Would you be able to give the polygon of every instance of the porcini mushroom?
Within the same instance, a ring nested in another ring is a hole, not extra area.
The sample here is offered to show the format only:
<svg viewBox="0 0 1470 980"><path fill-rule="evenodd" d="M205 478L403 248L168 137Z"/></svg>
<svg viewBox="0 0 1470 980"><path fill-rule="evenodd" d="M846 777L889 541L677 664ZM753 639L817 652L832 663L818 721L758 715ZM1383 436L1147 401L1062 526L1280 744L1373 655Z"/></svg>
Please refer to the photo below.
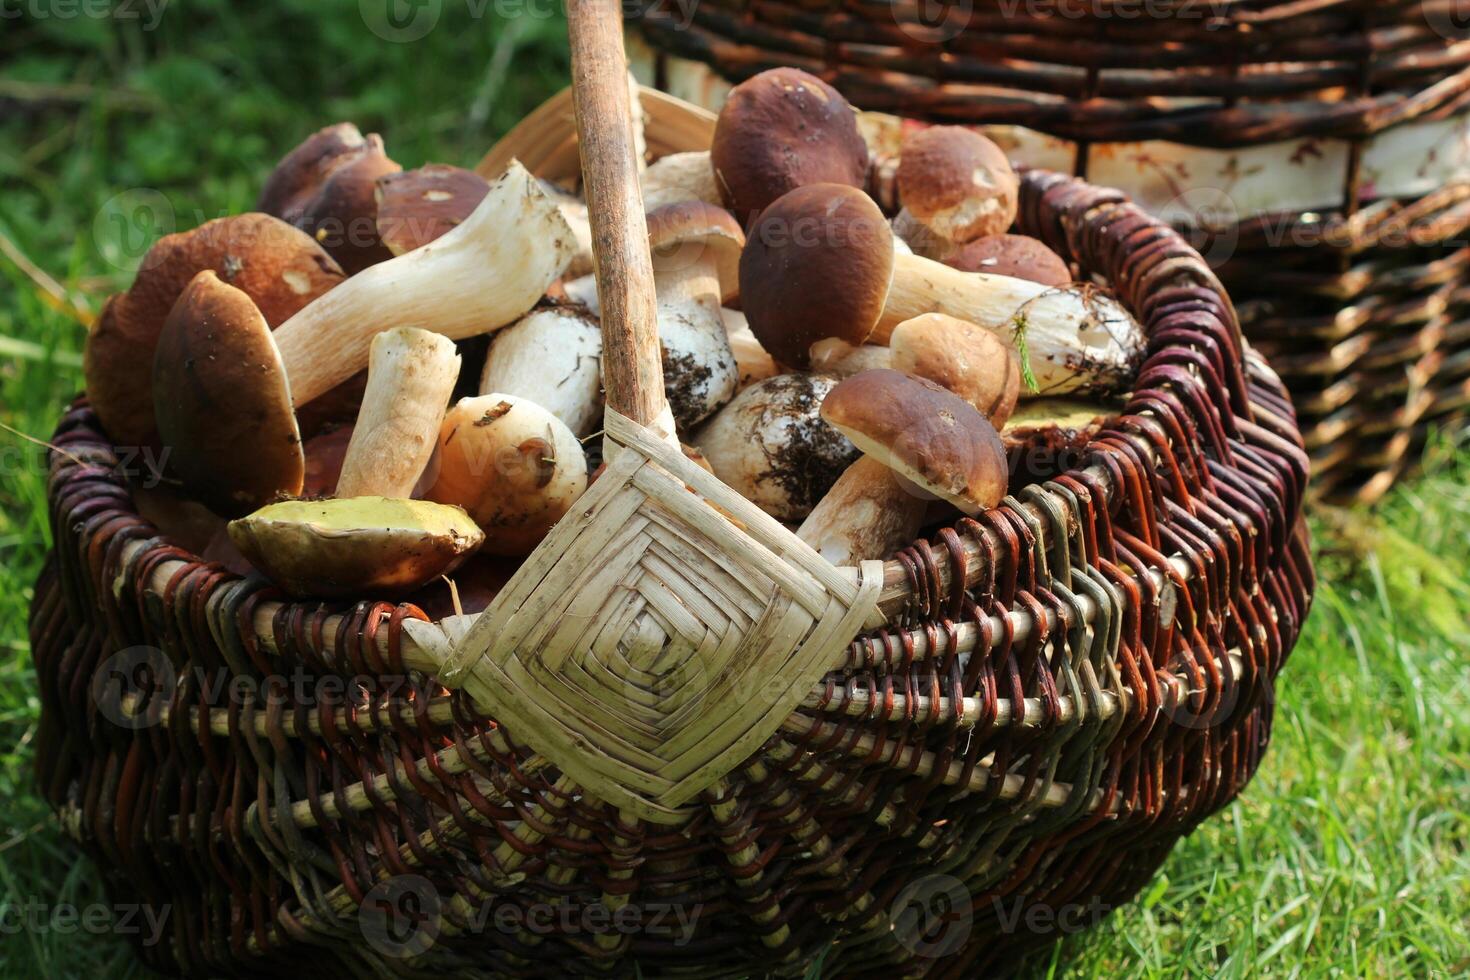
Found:
<svg viewBox="0 0 1470 980"><path fill-rule="evenodd" d="M151 383L155 350L165 321L178 298L199 272L213 269L222 281L243 291L255 304L268 326L276 327L346 279L339 265L310 237L273 216L249 213L210 221L191 230L163 237L150 248L130 289L109 299L84 346L84 375L90 402L110 437L119 445L148 446L158 439Z"/></svg>
<svg viewBox="0 0 1470 980"><path fill-rule="evenodd" d="M402 168L387 156L379 134L362 135L355 125L343 123L318 131L284 157L268 179L257 204L260 210L284 219L317 239L349 275L392 256L379 237L376 224L375 184L379 178Z"/></svg>
<svg viewBox="0 0 1470 980"><path fill-rule="evenodd" d="M771 516L787 521L798 521L805 517L859 454L853 444L819 416L821 403L838 382L834 378L808 374L784 374L768 378L742 390L701 429L692 444L704 455L720 479Z"/></svg>
<svg viewBox="0 0 1470 980"><path fill-rule="evenodd" d="M585 438L601 427L603 403L600 366L602 351L601 333L597 320L579 307L567 305L538 309L494 335L485 363L478 390L481 395L501 392L530 400L559 418L578 438Z"/></svg>
<svg viewBox="0 0 1470 980"><path fill-rule="evenodd" d="M662 349L665 393L678 430L689 431L733 397L739 380L738 366L726 335L721 310L722 302L737 293L739 256L745 238L734 218L723 209L694 200L666 205L648 214L647 221L657 299L659 336Z"/></svg>
<svg viewBox="0 0 1470 980"><path fill-rule="evenodd" d="M409 498L435 449L437 438L460 368L460 358L451 339L418 328L400 327L380 333L372 342L366 391L344 460L336 490L338 497L375 496Z"/></svg>
<svg viewBox="0 0 1470 980"><path fill-rule="evenodd" d="M922 525L929 501L880 461L864 454L847 468L797 529L797 536L834 565L855 565L865 560L885 559L917 536Z"/></svg>
<svg viewBox="0 0 1470 980"><path fill-rule="evenodd" d="M739 377L737 390L741 390L754 383L782 373L782 369L756 339L743 313L737 310L722 308L721 314L732 353L735 358Z"/></svg>
<svg viewBox="0 0 1470 980"><path fill-rule="evenodd" d="M1014 345L1022 330L1039 391L1050 393L1121 390L1129 382L1145 351L1142 329L1116 301L1092 289L1056 289L1012 277L959 271L922 257L895 254L891 236L876 205L862 191L834 183L798 187L767 208L752 227L740 264L742 306L759 341L782 363L800 367L808 365L810 344L834 335L850 344L886 344L894 325L923 313L940 312L994 331Z"/></svg>
<svg viewBox="0 0 1470 980"><path fill-rule="evenodd" d="M587 488L587 460L575 435L554 414L526 399L503 393L494 393L459 401L447 414L440 432L437 479L425 494L429 500L462 506L486 533L485 552L500 555L528 555Z"/></svg>
<svg viewBox="0 0 1470 980"><path fill-rule="evenodd" d="M943 259L945 264L962 271L990 273L1026 279L1048 286L1066 286L1073 281L1071 270L1062 258L1038 240L1027 236L1008 234L981 237L968 243Z"/></svg>
<svg viewBox="0 0 1470 980"><path fill-rule="evenodd" d="M152 390L159 434L170 455L170 466L196 496L221 515L234 516L252 511L281 495L298 495L302 490L305 464L291 395L270 328L255 303L242 290L222 282L212 269L197 274L175 304L158 339L152 375Z"/></svg>
<svg viewBox="0 0 1470 980"><path fill-rule="evenodd" d="M641 183L645 210L652 211L664 205L687 201L700 201L717 206L723 206L723 200L717 184L709 151L689 151L666 155L650 164L641 176Z"/></svg>
<svg viewBox="0 0 1470 980"><path fill-rule="evenodd" d="M1008 474L1006 454L995 428L972 406L957 395L929 381L887 368L853 375L835 386L821 404L821 417L854 443L859 449L909 481L947 501L971 516L997 504L1007 492Z"/></svg>
<svg viewBox="0 0 1470 980"><path fill-rule="evenodd" d="M998 429L1003 426L1015 408L1021 390L1021 376L1018 358L1013 350L989 330L944 314L930 313L904 321L894 328L887 350L891 352L891 368L928 379L957 394L977 409Z"/></svg>
<svg viewBox="0 0 1470 980"><path fill-rule="evenodd" d="M893 354L889 348L870 344L853 345L839 338L831 337L812 343L810 350L810 367L812 371L842 378L867 370L892 367Z"/></svg>
<svg viewBox="0 0 1470 980"><path fill-rule="evenodd" d="M859 131L852 107L840 93L817 77L793 67L767 69L731 89L717 121L710 153L717 185L727 206L743 223L782 195L805 184L833 182L861 189L867 178L868 148Z"/></svg>
<svg viewBox="0 0 1470 980"><path fill-rule="evenodd" d="M272 504L229 524L229 538L246 558L277 585L294 595L333 598L393 596L409 593L441 575L448 574L475 551L484 539L481 531L461 508L423 501L368 496L311 501L293 500Z"/></svg>
<svg viewBox="0 0 1470 980"><path fill-rule="evenodd" d="M295 405L305 405L366 365L370 343L380 331L409 322L456 340L494 331L520 318L563 271L572 254L571 234L556 206L521 165L514 161L465 221L436 240L365 270L295 315L276 331L275 337L290 378Z"/></svg>
<svg viewBox="0 0 1470 980"><path fill-rule="evenodd" d="M469 170L441 164L430 164L416 169L386 174L376 181L376 228L384 246L394 255L400 255L436 240L464 222L488 193L490 185L484 178Z"/></svg>
<svg viewBox="0 0 1470 980"><path fill-rule="evenodd" d="M896 176L899 199L904 208L895 224L917 254L940 258L962 245L979 237L1004 233L1016 219L1020 183L1003 151L990 140L971 129L955 126L934 126L911 133L904 140ZM904 231L908 219L923 233L916 234L914 226Z"/></svg>

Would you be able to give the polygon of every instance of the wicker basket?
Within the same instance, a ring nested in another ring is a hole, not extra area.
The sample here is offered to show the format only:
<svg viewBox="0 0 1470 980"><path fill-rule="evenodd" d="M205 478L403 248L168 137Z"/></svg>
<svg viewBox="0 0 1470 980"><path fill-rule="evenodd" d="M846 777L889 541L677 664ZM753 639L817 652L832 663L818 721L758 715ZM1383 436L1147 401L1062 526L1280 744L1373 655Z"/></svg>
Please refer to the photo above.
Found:
<svg viewBox="0 0 1470 980"><path fill-rule="evenodd" d="M1070 929L1130 898L1180 838L1237 795L1259 763L1270 735L1274 682L1307 614L1314 583L1301 511L1307 463L1281 383L1239 337L1230 303L1203 262L1177 235L1111 191L1036 171L1024 178L1020 227L1108 281L1149 330L1151 353L1127 408L1084 447L1076 467L883 563L836 569L641 425L608 412L609 467L482 615L429 623L416 605L296 603L174 546L138 515L115 452L83 399L60 422L48 485L56 550L37 588L30 628L44 711L36 742L39 782L62 822L94 859L114 900L167 911L165 941L138 952L165 973L250 976L321 969L378 973L615 976L801 974L819 960L823 975L950 975L1001 969L1048 936L1031 909ZM637 296L639 242L631 219L598 238L605 311L619 282ZM708 134L708 116L647 95L653 146L680 150L680 125ZM555 148L571 137L566 114L549 109L552 131L514 136ZM624 405L627 390L609 374L609 405ZM609 344L638 330L607 318ZM589 172L605 168L588 141Z"/></svg>
<svg viewBox="0 0 1470 980"><path fill-rule="evenodd" d="M983 125L1017 160L1123 189L1144 208L1186 231L1236 299L1245 333L1283 376L1296 402L1318 492L1340 500L1373 500L1415 459L1430 424L1463 425L1470 396L1470 120L1470 39L1456 0L1179 0L1168 2L1047 0L1037 3L798 0L708 0L693 7L665 0L644 19L635 58L647 80L706 107L717 108L730 84L774 65L798 65L828 80L864 109L917 121Z"/></svg>

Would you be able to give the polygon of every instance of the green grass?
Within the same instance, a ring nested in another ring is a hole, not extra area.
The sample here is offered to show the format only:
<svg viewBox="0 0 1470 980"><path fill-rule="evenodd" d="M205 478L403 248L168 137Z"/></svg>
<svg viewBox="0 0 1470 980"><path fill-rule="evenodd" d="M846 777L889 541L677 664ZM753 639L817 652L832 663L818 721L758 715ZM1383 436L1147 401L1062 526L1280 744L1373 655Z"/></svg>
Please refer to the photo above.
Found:
<svg viewBox="0 0 1470 980"><path fill-rule="evenodd" d="M1281 683L1273 749L1244 797L1179 846L1151 889L1095 929L1069 938L1031 964L1035 975L1470 976L1470 855L1470 465L1470 450L1443 443L1431 453L1430 474L1399 490L1373 515L1328 515L1317 522L1322 580L1317 606ZM107 292L125 284L148 242L159 232L250 207L259 184L278 155L317 126L347 118L384 135L392 156L408 166L431 160L471 165L500 132L565 82L566 60L559 21L524 17L508 22L473 16L496 5L444 1L439 25L416 43L386 43L368 30L354 1L285 0L265 5L192 0L167 6L156 30L145 30L147 6L136 20L42 17L0 23L0 236L58 281L67 299L57 303L10 259L0 254L0 424L43 439L81 381L77 358L85 329L66 308L96 309ZM48 809L33 794L30 749L37 709L24 623L31 585L47 542L41 449L0 431L0 903L97 903L95 876L50 826ZM141 976L120 937L28 930L0 936L0 976Z"/></svg>

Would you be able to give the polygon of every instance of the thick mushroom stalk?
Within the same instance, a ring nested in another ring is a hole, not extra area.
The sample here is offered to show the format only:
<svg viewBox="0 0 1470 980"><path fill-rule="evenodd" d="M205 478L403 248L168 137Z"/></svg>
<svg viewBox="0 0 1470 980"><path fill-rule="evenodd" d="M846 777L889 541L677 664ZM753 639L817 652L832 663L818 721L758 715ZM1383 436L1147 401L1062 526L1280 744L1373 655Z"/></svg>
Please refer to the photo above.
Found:
<svg viewBox="0 0 1470 980"><path fill-rule="evenodd" d="M730 400L739 384L739 368L725 331L721 303L736 294L739 254L745 239L733 216L722 209L696 201L686 201L662 207L647 216L658 307L658 319L666 397L679 432L687 432Z"/></svg>
<svg viewBox="0 0 1470 980"><path fill-rule="evenodd" d="M366 365L372 340L381 331L414 322L454 340L490 332L514 321L531 308L572 258L573 236L555 203L519 163L513 163L464 222L440 238L366 270L302 310L276 330L275 339L290 379L294 405L305 405Z"/></svg>
<svg viewBox="0 0 1470 980"><path fill-rule="evenodd" d="M336 492L339 497L376 496L408 499L429 461L460 369L460 359L452 340L418 328L399 328L381 333L372 341L368 380L363 403L344 458Z"/></svg>
<svg viewBox="0 0 1470 980"><path fill-rule="evenodd" d="M700 201L716 206L722 206L722 199L708 151L689 151L667 155L650 164L641 176L644 206L647 211L653 211L662 206L687 201Z"/></svg>
<svg viewBox="0 0 1470 980"><path fill-rule="evenodd" d="M499 392L530 400L553 414L580 439L589 436L601 426L603 407L600 367L602 342L598 321L576 306L560 306L537 310L496 334L490 347L479 384L479 394L486 395Z"/></svg>
<svg viewBox="0 0 1470 980"><path fill-rule="evenodd" d="M798 528L797 536L834 565L855 565L865 560L884 560L919 534L929 501L915 492L913 486L900 478L882 462L866 454L847 468Z"/></svg>
<svg viewBox="0 0 1470 980"><path fill-rule="evenodd" d="M1117 301L1089 287L1057 288L1006 276L963 272L921 257L895 253L890 232L878 208L863 192L844 185L820 184L796 188L765 209L753 227L740 264L742 306L758 339L781 362L805 367L812 343L834 335L852 344L887 344L893 326L924 313L940 313L990 329L1019 350L1022 333L1039 393L1125 390L1144 354L1145 338L1140 327Z"/></svg>

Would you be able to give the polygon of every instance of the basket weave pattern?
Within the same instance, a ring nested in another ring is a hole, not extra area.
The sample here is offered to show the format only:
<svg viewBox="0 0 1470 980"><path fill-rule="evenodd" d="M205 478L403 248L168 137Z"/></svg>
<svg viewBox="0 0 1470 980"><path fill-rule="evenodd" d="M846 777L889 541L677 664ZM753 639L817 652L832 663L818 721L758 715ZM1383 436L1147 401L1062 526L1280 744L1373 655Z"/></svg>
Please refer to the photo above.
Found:
<svg viewBox="0 0 1470 980"><path fill-rule="evenodd" d="M832 647L792 711L782 710L692 795L650 793L667 813L608 800L530 745L517 716L492 719L471 681L454 691L414 667L416 607L372 602L330 606L285 601L260 579L242 579L164 542L134 508L117 459L83 401L59 425L49 487L55 553L36 589L30 629L44 710L36 745L39 781L66 826L95 860L115 900L170 907L166 942L139 950L158 969L206 976L338 969L608 975L791 973L822 955L825 974L972 976L1049 937L1005 926L1016 909L1115 906L1146 882L1178 838L1237 795L1258 765L1270 735L1274 682L1306 616L1314 586L1301 510L1308 464L1282 384L1239 339L1231 306L1207 267L1179 236L1113 193L1056 174L1025 175L1019 227L1108 281L1147 329L1151 351L1129 403L1068 469L885 563L829 584L836 616L877 605L887 624ZM178 680L132 713L155 723L125 727L100 713L95 693L120 651L143 646L161 649ZM433 895L431 942L385 955L367 920L383 887L407 880ZM595 928L545 909L619 909L680 909L690 931ZM958 885L969 899L948 923L920 935L904 926L913 890ZM636 501L649 521L699 499L669 479ZM449 679L483 678L488 662L535 661L536 652L488 648L479 662L447 665ZM736 700L777 699L732 661ZM807 597L802 622L827 622ZM329 697L322 680L353 678ZM609 487L637 485L619 470ZM656 471L635 457L628 473Z"/></svg>
<svg viewBox="0 0 1470 980"><path fill-rule="evenodd" d="M1305 211L1280 203L1216 235L1198 228L1200 251L1220 258L1218 273L1239 307L1244 331L1286 381L1296 403L1318 493L1340 500L1376 500L1412 462L1432 423L1460 427L1470 416L1470 246L1470 183L1462 173L1441 188L1397 198L1377 191L1365 163L1366 147L1397 128L1457 119L1470 109L1470 48L1455 0L1241 0L1151 5L1068 2L1004 5L836 0L708 0L686 14L670 3L642 19L641 33L657 50L661 86L669 79L668 56L706 64L722 79L735 83L767 68L793 64L826 79L861 108L931 123L1019 126L1075 143L1074 175L1086 178L1097 155L1150 141L1232 150L1293 141L1295 166L1323 157L1324 142L1345 141L1347 151L1321 172L1319 185L1339 188L1335 205ZM1168 177L1186 197L1195 178L1182 166ZM1418 168L1426 149L1409 144L1399 168Z"/></svg>

